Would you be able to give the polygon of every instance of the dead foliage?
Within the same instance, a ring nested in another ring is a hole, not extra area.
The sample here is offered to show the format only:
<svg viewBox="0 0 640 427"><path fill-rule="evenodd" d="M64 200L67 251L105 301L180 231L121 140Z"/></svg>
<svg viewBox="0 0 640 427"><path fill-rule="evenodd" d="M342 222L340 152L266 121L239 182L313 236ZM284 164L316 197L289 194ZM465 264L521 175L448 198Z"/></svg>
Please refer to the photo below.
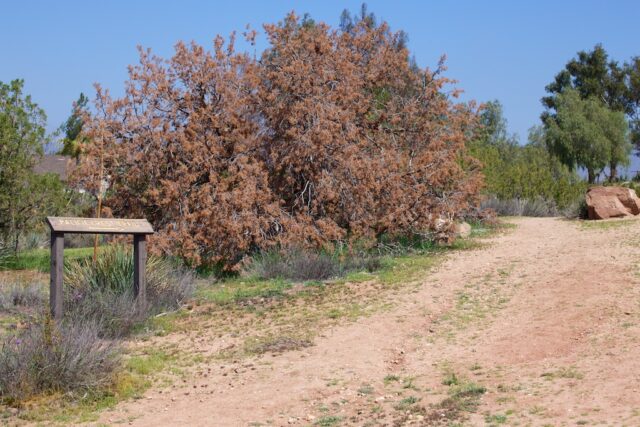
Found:
<svg viewBox="0 0 640 427"><path fill-rule="evenodd" d="M84 130L88 141L82 148L82 163L76 171L75 183L96 193L102 164L110 187L104 204L108 215L149 218L158 232L151 240L152 251L181 256L197 264L217 264L233 270L246 255L254 250L294 245L305 248L328 247L337 242L373 243L382 236L407 235L434 232L444 240L453 234L453 219L477 205L480 177L477 163L465 153L465 144L476 128L475 106L453 102L458 92L450 88L451 80L443 76L443 61L434 71L413 66L400 34L391 32L386 24L375 26L362 22L343 32L322 23L304 23L292 12L282 22L264 27L270 45L259 58L234 51L234 37L227 42L217 36L211 52L196 44L178 43L171 59L162 59L141 48L139 64L130 67L125 96L115 99L98 86L94 112L87 114Z"/></svg>

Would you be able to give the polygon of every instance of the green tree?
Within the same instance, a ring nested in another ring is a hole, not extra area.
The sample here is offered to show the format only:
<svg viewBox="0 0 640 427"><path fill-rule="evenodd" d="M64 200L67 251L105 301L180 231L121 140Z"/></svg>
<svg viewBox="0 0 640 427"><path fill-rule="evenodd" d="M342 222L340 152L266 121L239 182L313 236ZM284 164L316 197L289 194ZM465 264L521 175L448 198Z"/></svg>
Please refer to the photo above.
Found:
<svg viewBox="0 0 640 427"><path fill-rule="evenodd" d="M567 63L564 69L557 74L553 82L545 87L549 95L542 98L542 102L546 109L541 116L543 123L547 123L556 116L558 103L558 96L570 89L576 90L582 99L594 98L603 103L608 109L624 113L628 119L631 132L630 136L637 149L640 150L640 58L635 58L621 66L617 61L611 60L602 45L598 44L590 51L581 51ZM616 171L612 170L612 174L614 179Z"/></svg>
<svg viewBox="0 0 640 427"><path fill-rule="evenodd" d="M549 202L553 201L559 208L565 208L575 201L583 192L584 187L576 173L571 171L556 158L549 153L544 143L544 127L535 127L530 130L529 141L526 145L520 145L515 135L509 135L501 104L497 101L492 101L485 104L480 117L481 129L478 133L479 137L471 143L470 150L472 155L482 162L485 179L485 192L502 200L517 199L543 199Z"/></svg>
<svg viewBox="0 0 640 427"><path fill-rule="evenodd" d="M632 59L629 63L625 63L624 67L625 71L627 87L627 95L630 106L628 116L630 124L632 142L638 151L640 151L640 56Z"/></svg>
<svg viewBox="0 0 640 427"><path fill-rule="evenodd" d="M88 99L82 92L77 101L74 103L71 115L61 127L61 129L64 133L63 144L60 154L67 155L77 159L80 153L80 146L83 142L81 134L83 123L83 119L82 114L88 103Z"/></svg>
<svg viewBox="0 0 640 427"><path fill-rule="evenodd" d="M0 240L6 243L11 239L16 250L22 233L42 220L46 214L56 214L64 207L64 189L57 176L50 175L38 176L33 173L33 167L43 153L43 148L47 140L45 129L46 116L44 112L29 96L23 94L24 80L14 80L7 84L0 82Z"/></svg>
<svg viewBox="0 0 640 427"><path fill-rule="evenodd" d="M542 99L543 105L549 109L543 115L543 121L550 114L557 110L558 105L557 97L569 89L575 89L583 99L596 98L605 104L608 109L630 113L632 107L629 101L627 92L625 70L615 61L610 60L607 53L601 44L597 44L592 51L579 51L576 58L570 60L562 71L556 75L554 81L545 88L550 95Z"/></svg>
<svg viewBox="0 0 640 427"><path fill-rule="evenodd" d="M622 112L609 110L599 99L591 97L583 99L577 91L572 89L568 89L555 98L556 115L547 117L545 121L547 132L547 142L550 152L555 153L568 168L583 167L587 170L589 183L594 183L597 175L607 166L611 167L610 180L616 179L617 165L628 164L631 147L627 136L628 132L628 125Z"/></svg>

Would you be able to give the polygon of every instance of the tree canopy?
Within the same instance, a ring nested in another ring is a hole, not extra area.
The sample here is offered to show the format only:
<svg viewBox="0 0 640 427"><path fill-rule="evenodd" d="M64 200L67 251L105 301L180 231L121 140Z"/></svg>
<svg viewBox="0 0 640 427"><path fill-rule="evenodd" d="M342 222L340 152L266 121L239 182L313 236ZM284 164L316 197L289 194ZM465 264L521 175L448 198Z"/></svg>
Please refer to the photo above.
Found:
<svg viewBox="0 0 640 427"><path fill-rule="evenodd" d="M556 154L567 165L572 168L578 166L583 167L587 170L589 183L595 182L596 175L600 173L606 165L611 167L611 177L615 178L616 167L620 164L628 164L631 146L628 140L628 125L622 112L609 110L599 99L591 97L583 99L578 92L572 89L568 89L555 98L557 113L555 117L547 117L545 124L547 128L547 142L551 152Z"/></svg>
<svg viewBox="0 0 640 427"><path fill-rule="evenodd" d="M87 107L88 99L82 92L73 106L71 115L69 117L61 127L61 130L65 133L62 141L63 145L60 154L77 158L81 150L79 144L83 143L81 134L83 123L83 112Z"/></svg>
<svg viewBox="0 0 640 427"><path fill-rule="evenodd" d="M570 60L566 65L555 77L554 81L545 87L549 95L542 98L542 102L546 109L542 116L542 121L546 125L555 120L560 101L559 96L571 89L577 92L583 100L592 99L600 102L610 110L623 113L628 119L631 140L640 150L640 60L636 57L629 62L621 65L616 60L611 60L602 45L598 44L590 51L579 51L577 57ZM611 178L615 178L616 166L614 159L611 172Z"/></svg>
<svg viewBox="0 0 640 427"><path fill-rule="evenodd" d="M39 223L47 213L54 215L63 207L63 188L57 176L49 175L34 175L33 167L42 155L47 139L45 128L46 116L44 112L29 96L23 93L24 80L14 80L7 84L0 82L0 240L5 243L11 238L17 248L20 234Z"/></svg>

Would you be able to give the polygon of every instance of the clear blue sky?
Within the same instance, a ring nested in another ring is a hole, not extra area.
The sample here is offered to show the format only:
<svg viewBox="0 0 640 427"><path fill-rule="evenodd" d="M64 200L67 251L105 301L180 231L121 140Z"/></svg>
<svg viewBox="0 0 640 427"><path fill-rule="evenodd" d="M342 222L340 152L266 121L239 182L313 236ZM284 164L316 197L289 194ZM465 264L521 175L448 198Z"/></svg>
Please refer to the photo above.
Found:
<svg viewBox="0 0 640 427"><path fill-rule="evenodd" d="M228 35L233 30L242 31L247 23L260 30L262 23L280 21L288 11L309 12L314 19L337 25L342 9L358 10L362 1L265 1L161 1L51 1L7 0L1 4L0 38L3 42L0 64L0 82L22 77L26 82L26 90L48 113L50 130L57 128L68 116L72 103L82 91L93 96L93 83L97 81L117 95L122 93L127 65L137 62L136 45L149 47L162 56L169 56L177 40L193 40L208 47L216 34ZM442 53L448 56L448 75L459 80L458 86L465 91L464 98L482 101L497 99L503 103L510 129L525 140L528 127L538 123L544 87L578 50L590 49L601 42L613 58L623 61L640 54L638 23L640 16L640 1L515 1L384 1L368 0L369 10L388 22L394 30L403 29L409 34L409 46L421 66L434 66ZM258 50L265 47L264 36L258 43Z"/></svg>

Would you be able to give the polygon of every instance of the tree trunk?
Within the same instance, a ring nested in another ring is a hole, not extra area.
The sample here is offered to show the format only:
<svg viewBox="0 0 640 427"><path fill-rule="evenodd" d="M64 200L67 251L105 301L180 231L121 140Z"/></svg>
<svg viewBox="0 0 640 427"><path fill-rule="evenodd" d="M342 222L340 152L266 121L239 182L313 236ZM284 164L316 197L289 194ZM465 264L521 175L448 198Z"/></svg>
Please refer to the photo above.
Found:
<svg viewBox="0 0 640 427"><path fill-rule="evenodd" d="M589 184L593 184L595 181L595 174L593 170L591 169L587 169L588 175L588 182Z"/></svg>
<svg viewBox="0 0 640 427"><path fill-rule="evenodd" d="M610 169L609 182L612 182L616 180L617 178L617 164L612 162L610 165Z"/></svg>

